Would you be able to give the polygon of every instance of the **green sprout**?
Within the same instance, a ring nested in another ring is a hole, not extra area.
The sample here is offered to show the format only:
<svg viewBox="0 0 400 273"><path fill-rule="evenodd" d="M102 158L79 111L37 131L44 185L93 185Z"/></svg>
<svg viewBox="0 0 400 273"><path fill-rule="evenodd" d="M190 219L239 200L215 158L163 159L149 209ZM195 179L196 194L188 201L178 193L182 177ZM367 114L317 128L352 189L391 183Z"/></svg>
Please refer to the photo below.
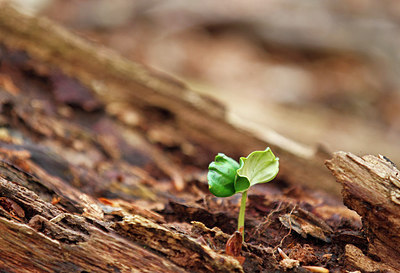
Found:
<svg viewBox="0 0 400 273"><path fill-rule="evenodd" d="M215 158L215 161L211 162L209 166L209 171L207 176L210 192L217 197L228 197L238 193L242 193L242 197L241 202L238 220L238 231L242 232L242 237L244 240L244 227L245 211L248 189L252 186L261 183L265 183L274 179L278 173L279 169L279 158L276 158L269 147L264 151L255 151L251 153L246 157L240 157L240 163L220 152Z"/></svg>

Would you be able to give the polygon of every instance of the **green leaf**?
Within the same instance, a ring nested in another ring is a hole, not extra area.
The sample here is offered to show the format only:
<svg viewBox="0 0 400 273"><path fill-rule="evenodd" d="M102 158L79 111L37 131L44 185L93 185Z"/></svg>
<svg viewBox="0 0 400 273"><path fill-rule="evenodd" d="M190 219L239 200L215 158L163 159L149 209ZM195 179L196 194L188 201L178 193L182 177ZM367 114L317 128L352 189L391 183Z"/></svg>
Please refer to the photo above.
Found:
<svg viewBox="0 0 400 273"><path fill-rule="evenodd" d="M240 159L240 167L237 171L237 178L235 184L235 192L242 192L248 190L248 188L256 184L269 182L275 178L278 173L279 169L279 159L275 157L269 147L264 151L255 151L248 155L246 158L242 157Z"/></svg>
<svg viewBox="0 0 400 273"><path fill-rule="evenodd" d="M222 153L220 153L215 157L215 161L211 162L209 166L209 171L207 176L209 187L211 193L218 197L228 197L233 195L236 193L234 184L236 177L236 172L240 166L238 162Z"/></svg>
<svg viewBox="0 0 400 273"><path fill-rule="evenodd" d="M250 182L248 178L247 177L243 177L237 176L234 186L235 190L236 193L243 192L249 189L250 185Z"/></svg>

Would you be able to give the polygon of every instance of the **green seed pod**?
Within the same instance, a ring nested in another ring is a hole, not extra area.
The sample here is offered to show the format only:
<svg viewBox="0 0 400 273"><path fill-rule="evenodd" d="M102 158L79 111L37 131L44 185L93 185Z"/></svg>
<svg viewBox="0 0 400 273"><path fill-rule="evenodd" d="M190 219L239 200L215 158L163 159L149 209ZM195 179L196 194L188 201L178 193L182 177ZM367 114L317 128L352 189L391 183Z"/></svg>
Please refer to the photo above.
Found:
<svg viewBox="0 0 400 273"><path fill-rule="evenodd" d="M209 189L212 194L218 197L228 197L233 195L236 193L234 184L236 177L236 172L240 166L238 162L222 153L220 153L215 157L215 161L211 162L209 166L209 171L207 177L208 179Z"/></svg>

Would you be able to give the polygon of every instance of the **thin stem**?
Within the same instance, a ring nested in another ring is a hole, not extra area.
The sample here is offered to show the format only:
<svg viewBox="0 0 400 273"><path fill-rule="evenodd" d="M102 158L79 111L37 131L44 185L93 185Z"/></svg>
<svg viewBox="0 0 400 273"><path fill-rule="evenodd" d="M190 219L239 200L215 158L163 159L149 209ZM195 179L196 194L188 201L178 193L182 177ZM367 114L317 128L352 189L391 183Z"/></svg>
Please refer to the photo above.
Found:
<svg viewBox="0 0 400 273"><path fill-rule="evenodd" d="M240 208L238 219L238 231L242 233L243 240L244 242L244 228L245 212L247 196L247 191L244 191L242 194L242 196Z"/></svg>

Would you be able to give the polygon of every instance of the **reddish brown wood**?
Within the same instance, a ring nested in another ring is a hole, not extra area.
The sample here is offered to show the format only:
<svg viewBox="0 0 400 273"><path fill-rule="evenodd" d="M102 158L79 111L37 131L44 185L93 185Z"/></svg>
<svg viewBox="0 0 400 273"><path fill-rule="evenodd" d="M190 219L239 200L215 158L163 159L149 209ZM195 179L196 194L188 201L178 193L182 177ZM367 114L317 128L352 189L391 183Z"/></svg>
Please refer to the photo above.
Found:
<svg viewBox="0 0 400 273"><path fill-rule="evenodd" d="M345 205L351 209L355 210L363 219L363 225L369 242L368 253L378 258L382 263L383 268L390 266L392 270L400 268L400 198L400 172L393 163L382 156L379 157L370 155L359 157L350 153L338 152L334 154L333 159L325 163L335 176L338 182L342 184L343 188L342 192ZM362 268L363 263L361 262L356 264Z"/></svg>

